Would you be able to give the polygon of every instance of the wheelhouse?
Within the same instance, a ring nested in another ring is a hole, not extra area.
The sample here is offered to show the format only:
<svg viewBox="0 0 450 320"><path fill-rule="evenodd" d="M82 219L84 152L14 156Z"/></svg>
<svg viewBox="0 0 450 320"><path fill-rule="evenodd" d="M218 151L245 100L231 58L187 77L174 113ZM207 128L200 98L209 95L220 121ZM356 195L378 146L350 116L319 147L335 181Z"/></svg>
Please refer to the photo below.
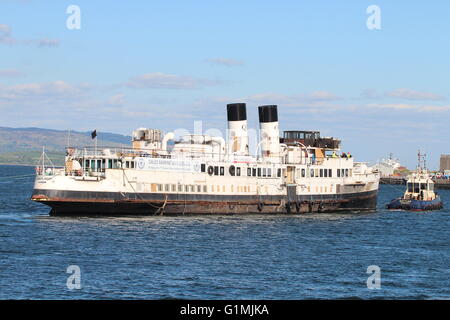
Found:
<svg viewBox="0 0 450 320"><path fill-rule="evenodd" d="M407 185L407 192L410 193L421 193L419 192L423 190L428 191L434 191L434 183L427 182L423 181L424 182L408 182Z"/></svg>
<svg viewBox="0 0 450 320"><path fill-rule="evenodd" d="M340 143L341 141L332 137L321 137L319 131L300 131L297 130L293 131L283 131L283 138L280 139L280 142L288 145L292 145L301 144L307 147L311 147L320 148L331 150L336 150L340 148Z"/></svg>

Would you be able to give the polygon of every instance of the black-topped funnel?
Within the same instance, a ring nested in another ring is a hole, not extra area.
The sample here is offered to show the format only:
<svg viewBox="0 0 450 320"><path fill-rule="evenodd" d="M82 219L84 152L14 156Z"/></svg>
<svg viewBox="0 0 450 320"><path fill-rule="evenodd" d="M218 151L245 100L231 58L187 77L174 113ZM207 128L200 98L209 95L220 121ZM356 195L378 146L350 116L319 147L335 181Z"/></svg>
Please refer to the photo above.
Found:
<svg viewBox="0 0 450 320"><path fill-rule="evenodd" d="M280 153L278 120L277 105L265 105L258 107L259 114L260 132L261 153L264 159L269 162L280 163Z"/></svg>
<svg viewBox="0 0 450 320"><path fill-rule="evenodd" d="M258 107L259 113L259 121L260 123L277 122L278 120L277 105L263 105L265 106L260 106Z"/></svg>
<svg viewBox="0 0 450 320"><path fill-rule="evenodd" d="M240 121L247 120L246 109L246 104L244 103L233 103L231 104L227 104L227 115L228 121Z"/></svg>
<svg viewBox="0 0 450 320"><path fill-rule="evenodd" d="M247 124L246 103L233 103L231 104L227 104L228 131L228 149L229 153L241 155L248 155L248 139Z"/></svg>

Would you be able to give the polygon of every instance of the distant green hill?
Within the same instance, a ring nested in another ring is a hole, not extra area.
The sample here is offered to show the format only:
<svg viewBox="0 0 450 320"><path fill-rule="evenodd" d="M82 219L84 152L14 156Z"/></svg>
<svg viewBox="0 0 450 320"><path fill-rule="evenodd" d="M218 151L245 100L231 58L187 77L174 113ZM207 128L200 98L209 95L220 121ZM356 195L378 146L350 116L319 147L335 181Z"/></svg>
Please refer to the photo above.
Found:
<svg viewBox="0 0 450 320"><path fill-rule="evenodd" d="M0 164L7 164L28 165L36 165L38 162L42 154L42 151L24 151L20 152L14 152L0 153ZM64 152L46 152L46 155L51 159L52 163L56 166L64 166L64 159L65 155Z"/></svg>
<svg viewBox="0 0 450 320"><path fill-rule="evenodd" d="M42 147L44 146L47 154L56 166L63 164L65 150L68 140L68 131L55 130L38 128L16 128L0 127L0 164L21 164L34 165L39 158L42 151ZM110 133L97 132L98 146L123 147L127 147L131 146L131 137L118 134ZM89 132L82 132L70 131L70 145L76 147L93 146L93 141Z"/></svg>

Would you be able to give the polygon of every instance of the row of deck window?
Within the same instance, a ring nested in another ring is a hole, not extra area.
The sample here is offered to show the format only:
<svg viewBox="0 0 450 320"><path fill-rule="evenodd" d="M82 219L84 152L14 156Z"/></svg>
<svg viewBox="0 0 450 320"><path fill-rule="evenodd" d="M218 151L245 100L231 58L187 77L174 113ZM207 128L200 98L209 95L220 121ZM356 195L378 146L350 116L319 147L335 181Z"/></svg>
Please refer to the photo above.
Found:
<svg viewBox="0 0 450 320"><path fill-rule="evenodd" d="M273 176L272 175L272 168L247 168L247 176L260 177L271 177L275 177L275 168L273 171ZM276 172L276 177L281 177L281 170L279 167Z"/></svg>
<svg viewBox="0 0 450 320"><path fill-rule="evenodd" d="M352 169L345 168L347 169L310 169L310 173L309 177L333 177L333 173L334 171L337 177L348 177L352 175ZM247 177L281 177L282 172L281 168L253 168L247 167ZM211 166L207 167L204 163L201 166L201 172L206 172L210 175L221 176L225 176L225 167L221 166ZM228 171L231 176L241 176L241 168L239 167L230 166ZM305 178L307 173L306 168L300 169L300 174L302 178Z"/></svg>
<svg viewBox="0 0 450 320"><path fill-rule="evenodd" d="M226 192L252 192L251 187L248 185L241 186L229 185L230 186L222 185L194 185L172 184L157 184L157 188L153 191L164 192L171 192L196 193L219 192L225 193ZM333 192L333 186L308 186L306 191L311 192L312 188L316 193L329 192ZM268 187L266 185L263 192L268 193Z"/></svg>
<svg viewBox="0 0 450 320"><path fill-rule="evenodd" d="M325 178L329 177L329 178L333 177L333 171L335 170L329 169L310 169L310 177L325 177ZM347 169L336 169L336 175L338 178L341 177L348 177L352 175L352 169L345 168ZM301 177L306 177L306 169L302 168L304 169L301 169Z"/></svg>
<svg viewBox="0 0 450 320"><path fill-rule="evenodd" d="M224 185L195 185L173 184L157 184L157 192L184 192L203 193L207 193L208 191L213 192L227 192L227 189L232 192L251 192L251 187L246 185L244 186L236 186L232 185L228 188Z"/></svg>
<svg viewBox="0 0 450 320"><path fill-rule="evenodd" d="M104 171L104 169L113 169L122 168L122 166L125 168L129 168L134 169L135 167L135 161L124 161L124 163L123 163L117 159L85 159L84 166L85 164L85 169L92 169L92 171Z"/></svg>
<svg viewBox="0 0 450 320"><path fill-rule="evenodd" d="M271 168L252 168L248 167L246 174L249 177L281 177L281 170L280 168L276 170ZM205 173L206 171L210 175L221 176L225 176L225 166L206 166L206 164L201 164L201 172ZM243 169L241 172L241 167L236 166L232 165L234 166L227 167L229 176L239 176L243 175Z"/></svg>
<svg viewBox="0 0 450 320"><path fill-rule="evenodd" d="M407 186L408 190L408 192L413 193L418 193L422 190L429 190L434 191L434 184L423 183L415 182L417 183L408 182Z"/></svg>

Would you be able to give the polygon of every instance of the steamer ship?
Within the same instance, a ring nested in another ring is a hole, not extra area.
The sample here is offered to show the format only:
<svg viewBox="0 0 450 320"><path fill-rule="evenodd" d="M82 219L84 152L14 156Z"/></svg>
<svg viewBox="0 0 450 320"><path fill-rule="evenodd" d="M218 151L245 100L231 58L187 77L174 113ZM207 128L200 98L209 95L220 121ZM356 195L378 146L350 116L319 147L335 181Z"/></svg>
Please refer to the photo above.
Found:
<svg viewBox="0 0 450 320"><path fill-rule="evenodd" d="M64 168L46 167L44 161L38 166L33 193L31 199L51 207L50 215L106 215L221 214L291 214L333 212L366 212L376 210L379 175L378 171L361 162L357 162L349 155L339 156L341 141L332 137L321 137L319 131L284 131L280 138L277 105L259 106L260 137L256 155L249 154L246 103L227 104L228 129L226 142L222 137L188 134L176 140L173 131L163 135L161 130L141 128L133 132L131 149L101 147L67 148Z"/></svg>

